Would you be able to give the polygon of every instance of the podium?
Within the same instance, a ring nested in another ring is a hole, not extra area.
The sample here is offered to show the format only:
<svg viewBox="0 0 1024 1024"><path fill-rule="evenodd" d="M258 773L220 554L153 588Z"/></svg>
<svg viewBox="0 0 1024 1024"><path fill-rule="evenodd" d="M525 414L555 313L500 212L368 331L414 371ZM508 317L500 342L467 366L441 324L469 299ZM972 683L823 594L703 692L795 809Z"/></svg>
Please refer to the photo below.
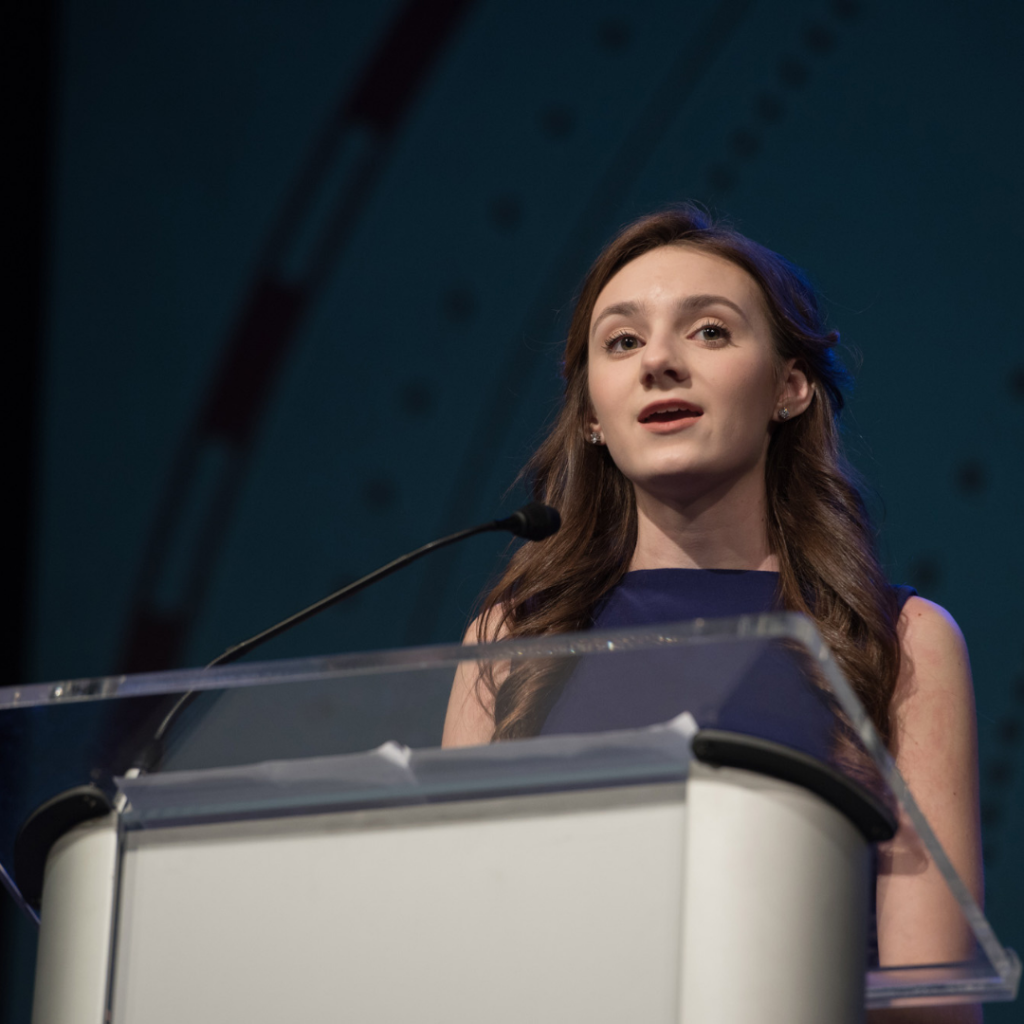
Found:
<svg viewBox="0 0 1024 1024"><path fill-rule="evenodd" d="M544 638L479 647L439 647L52 684L0 692L1 713L59 715L81 705L200 690L204 693L172 741L163 772L118 781L112 807L91 789L55 806L72 828L27 828L15 850L0 836L4 867L17 858L16 883L27 907L42 902L33 1022L347 1020L372 1021L858 1021L867 1007L1015 998L1021 968L1015 953L1002 947L960 882L827 648L808 619L781 614ZM602 733L537 738L455 750L436 750L445 695L457 664L469 661L480 671L604 672L628 688L674 687L685 707L669 722ZM972 952L955 964L871 964L873 844L891 839L898 820L902 835L912 832L948 880ZM779 728L801 708L828 711L836 724L826 744L810 749L780 742ZM753 724L734 713L751 686L773 695Z"/></svg>

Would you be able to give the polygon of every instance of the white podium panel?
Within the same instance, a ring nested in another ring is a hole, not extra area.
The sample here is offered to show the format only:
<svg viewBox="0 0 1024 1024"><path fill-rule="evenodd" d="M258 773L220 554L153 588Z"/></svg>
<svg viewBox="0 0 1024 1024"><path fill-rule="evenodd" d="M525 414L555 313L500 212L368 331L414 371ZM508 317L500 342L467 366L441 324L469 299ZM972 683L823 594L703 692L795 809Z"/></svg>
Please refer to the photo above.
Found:
<svg viewBox="0 0 1024 1024"><path fill-rule="evenodd" d="M685 816L682 784L524 797L129 833L124 851L112 1021L157 1024L261 1024L285 1020L385 1022L402 1021L470 1022L678 1020L677 986Z"/></svg>

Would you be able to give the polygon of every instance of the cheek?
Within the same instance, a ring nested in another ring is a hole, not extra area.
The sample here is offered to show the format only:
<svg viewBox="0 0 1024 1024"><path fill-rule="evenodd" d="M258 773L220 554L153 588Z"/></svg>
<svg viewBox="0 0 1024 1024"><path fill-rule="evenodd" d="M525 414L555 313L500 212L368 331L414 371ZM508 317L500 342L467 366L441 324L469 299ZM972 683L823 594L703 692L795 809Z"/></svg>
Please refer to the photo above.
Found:
<svg viewBox="0 0 1024 1024"><path fill-rule="evenodd" d="M588 394L591 408L596 418L602 425L610 427L613 421L615 409L621 402L615 388L615 381L607 376L600 373L588 373Z"/></svg>
<svg viewBox="0 0 1024 1024"><path fill-rule="evenodd" d="M778 387L775 367L759 361L751 365L737 368L737 373L726 375L720 382L721 393L735 406L752 417L765 415L770 416L773 408Z"/></svg>

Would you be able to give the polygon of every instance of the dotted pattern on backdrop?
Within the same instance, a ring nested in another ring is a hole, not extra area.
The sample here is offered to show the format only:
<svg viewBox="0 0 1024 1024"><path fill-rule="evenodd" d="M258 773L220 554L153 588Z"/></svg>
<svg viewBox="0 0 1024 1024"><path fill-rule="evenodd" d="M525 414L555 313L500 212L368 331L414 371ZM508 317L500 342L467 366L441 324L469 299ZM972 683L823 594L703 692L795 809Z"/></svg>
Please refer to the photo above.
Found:
<svg viewBox="0 0 1024 1024"><path fill-rule="evenodd" d="M835 0L820 18L807 24L789 52L785 53L778 59L775 82L765 85L750 105L753 119L735 128L729 139L729 153L712 164L704 176L707 193L712 201L724 198L735 188L745 168L762 152L765 134L786 117L787 95L803 90L808 84L813 71L811 61L829 57L839 45L842 32L859 19L862 13L862 4L857 0Z"/></svg>
<svg viewBox="0 0 1024 1024"><path fill-rule="evenodd" d="M983 857L987 869L1001 865L1001 859L1005 852L1002 840L1005 826L1010 813L1014 784L1019 782L1024 771L1024 658L1020 670L1009 683L1009 706L990 730L992 739L980 766L980 778L982 794L981 815L983 834Z"/></svg>
<svg viewBox="0 0 1024 1024"><path fill-rule="evenodd" d="M983 854L986 870L1006 867L1006 831L1011 815L1020 811L1013 804L1015 789L1024 778L1024 651L1018 671L995 689L1008 694L1008 706L994 723L982 723L986 740L979 768ZM983 459L973 456L957 463L951 470L949 485L951 491L967 499L978 498L992 483L991 472ZM910 579L921 592L933 592L944 583L945 574L942 556L935 554L919 556L910 566ZM1008 372L1005 383L1006 395L1024 409L1024 366L1016 366Z"/></svg>
<svg viewBox="0 0 1024 1024"><path fill-rule="evenodd" d="M984 460L975 455L958 462L952 469L949 484L951 491L964 498L970 499L980 497L990 487L991 481L990 472ZM913 585L923 593L934 593L944 584L946 576L941 555L925 552L909 563L909 578ZM1007 374L1005 385L1006 393L1011 400L1024 406L1024 367L1014 367Z"/></svg>

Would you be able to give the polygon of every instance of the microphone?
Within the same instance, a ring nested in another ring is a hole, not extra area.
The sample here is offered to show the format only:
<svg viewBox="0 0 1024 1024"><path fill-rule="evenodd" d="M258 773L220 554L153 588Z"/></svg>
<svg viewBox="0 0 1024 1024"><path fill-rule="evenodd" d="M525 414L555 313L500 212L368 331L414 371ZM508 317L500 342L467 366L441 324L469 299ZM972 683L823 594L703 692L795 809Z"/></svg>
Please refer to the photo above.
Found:
<svg viewBox="0 0 1024 1024"><path fill-rule="evenodd" d="M508 517L494 522L493 529L506 530L518 536L531 541L543 540L557 532L561 524L560 514L552 507L539 502L532 502L517 510Z"/></svg>
<svg viewBox="0 0 1024 1024"><path fill-rule="evenodd" d="M398 558L246 640L229 648L207 665L208 669L234 662L257 647L407 565L430 552L484 532L505 531L530 541L540 541L556 533L561 525L560 514L553 507L534 501L523 506L504 519L489 521L431 542ZM147 772L159 763L163 753L163 740L170 727L199 694L193 690L183 694L170 709L151 739L141 751L126 774L131 778Z"/></svg>
<svg viewBox="0 0 1024 1024"><path fill-rule="evenodd" d="M205 666L211 668L237 660L250 651L340 601L354 595L370 585L430 552L475 535L491 531L507 531L528 540L539 541L551 536L560 528L561 520L556 508L532 501L504 519L490 521L429 543L393 561L333 593L262 632L230 648Z"/></svg>

